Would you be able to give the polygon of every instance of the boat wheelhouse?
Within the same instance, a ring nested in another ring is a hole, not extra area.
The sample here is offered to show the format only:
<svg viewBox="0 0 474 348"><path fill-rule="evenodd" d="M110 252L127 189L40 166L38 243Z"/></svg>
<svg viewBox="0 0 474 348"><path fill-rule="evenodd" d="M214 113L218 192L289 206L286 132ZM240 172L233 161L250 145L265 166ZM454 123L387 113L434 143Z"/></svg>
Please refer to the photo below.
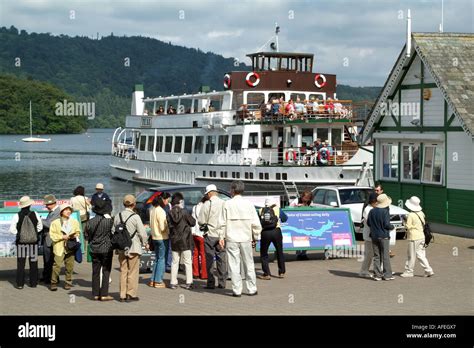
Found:
<svg viewBox="0 0 474 348"><path fill-rule="evenodd" d="M111 164L112 176L121 179L154 184L176 184L213 183L226 189L231 180L240 179L252 190L282 192L282 184L293 183L300 187L321 184L354 184L360 179L361 165L372 160L371 152L360 148L354 140L357 133L351 101L336 99L336 75L313 72L313 54L272 52L260 52L248 55L252 62L252 71L235 71L226 73L223 78L224 91L210 91L203 88L197 93L163 97L144 97L143 86L137 85L133 94L131 114L126 118L126 126L115 130L112 141L112 157Z"/></svg>

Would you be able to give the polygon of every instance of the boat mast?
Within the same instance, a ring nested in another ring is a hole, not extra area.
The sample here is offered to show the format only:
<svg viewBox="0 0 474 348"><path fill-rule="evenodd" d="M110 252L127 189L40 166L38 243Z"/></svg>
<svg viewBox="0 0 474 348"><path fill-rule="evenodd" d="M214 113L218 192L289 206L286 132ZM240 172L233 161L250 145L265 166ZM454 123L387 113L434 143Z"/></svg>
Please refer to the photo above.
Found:
<svg viewBox="0 0 474 348"><path fill-rule="evenodd" d="M32 114L31 99L30 102L30 137L32 137Z"/></svg>

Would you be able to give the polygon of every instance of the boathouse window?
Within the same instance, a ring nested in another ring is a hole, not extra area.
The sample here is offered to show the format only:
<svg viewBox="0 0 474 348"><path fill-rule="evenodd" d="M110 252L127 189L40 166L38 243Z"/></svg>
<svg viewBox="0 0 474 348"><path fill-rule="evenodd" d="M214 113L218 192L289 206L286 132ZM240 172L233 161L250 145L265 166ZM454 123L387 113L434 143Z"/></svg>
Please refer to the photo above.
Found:
<svg viewBox="0 0 474 348"><path fill-rule="evenodd" d="M199 154L203 153L203 136L196 136L194 147L194 152L195 154Z"/></svg>
<svg viewBox="0 0 474 348"><path fill-rule="evenodd" d="M442 182L443 157L443 147L439 144L424 144L423 167L423 172L422 176L425 183L434 183L441 184Z"/></svg>
<svg viewBox="0 0 474 348"><path fill-rule="evenodd" d="M252 133L250 133L249 136L248 148L258 148L258 133L256 132Z"/></svg>
<svg viewBox="0 0 474 348"><path fill-rule="evenodd" d="M191 136L186 136L185 138L184 153L188 153L188 154L192 152L192 143L193 137Z"/></svg>
<svg viewBox="0 0 474 348"><path fill-rule="evenodd" d="M154 146L154 136L150 136L148 140L147 149L148 151L153 152Z"/></svg>
<svg viewBox="0 0 474 348"><path fill-rule="evenodd" d="M139 146L140 151L145 151L146 147L146 140L147 136L141 136L140 139L140 148Z"/></svg>
<svg viewBox="0 0 474 348"><path fill-rule="evenodd" d="M216 137L214 136L207 136L206 145L206 154L213 154L215 151Z"/></svg>
<svg viewBox="0 0 474 348"><path fill-rule="evenodd" d="M221 151L226 151L228 146L228 135L220 135L218 139L218 150Z"/></svg>
<svg viewBox="0 0 474 348"><path fill-rule="evenodd" d="M174 149L174 153L181 153L182 149L182 145L183 137L181 136L176 136L175 139Z"/></svg>
<svg viewBox="0 0 474 348"><path fill-rule="evenodd" d="M156 152L162 152L163 148L163 136L159 136L157 137L156 146Z"/></svg>
<svg viewBox="0 0 474 348"><path fill-rule="evenodd" d="M265 148L271 148L272 146L272 132L263 132L262 135L262 147Z"/></svg>
<svg viewBox="0 0 474 348"><path fill-rule="evenodd" d="M241 150L242 148L242 134L233 134L231 138L231 151L235 151L236 152Z"/></svg>
<svg viewBox="0 0 474 348"><path fill-rule="evenodd" d="M398 178L398 144L393 144L382 144L382 178L393 179Z"/></svg>
<svg viewBox="0 0 474 348"><path fill-rule="evenodd" d="M173 137L171 136L166 136L165 141L165 152L171 153L172 149Z"/></svg>
<svg viewBox="0 0 474 348"><path fill-rule="evenodd" d="M265 103L265 95L262 93L248 93L247 96L247 109L250 110L255 110L259 109L262 103Z"/></svg>
<svg viewBox="0 0 474 348"><path fill-rule="evenodd" d="M402 150L403 176L402 176L404 180L420 180L420 149L419 144L403 144Z"/></svg>

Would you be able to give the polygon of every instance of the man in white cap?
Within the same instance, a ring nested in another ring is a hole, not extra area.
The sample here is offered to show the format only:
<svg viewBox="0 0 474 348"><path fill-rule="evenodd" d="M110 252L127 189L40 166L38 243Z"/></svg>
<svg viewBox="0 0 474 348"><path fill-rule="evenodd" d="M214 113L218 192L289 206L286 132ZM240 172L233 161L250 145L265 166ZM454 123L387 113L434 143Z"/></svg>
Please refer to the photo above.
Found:
<svg viewBox="0 0 474 348"><path fill-rule="evenodd" d="M92 207L94 207L97 200L103 200L107 202L109 207L111 211L112 205L110 197L104 192L104 185L101 183L97 183L95 189L96 189L96 193L93 194L91 198L91 203Z"/></svg>
<svg viewBox="0 0 474 348"><path fill-rule="evenodd" d="M218 191L216 185L211 184L206 187L205 194L210 198L203 205L200 210L198 218L198 223L203 234L205 245L207 281L206 289L215 289L215 281L213 269L214 258L216 258L216 262L219 288L225 288L227 276L227 261L226 252L219 242L224 240L224 235L219 223L222 212L224 201L218 197Z"/></svg>
<svg viewBox="0 0 474 348"><path fill-rule="evenodd" d="M405 206L411 211L407 217L406 226L407 230L408 250L407 252L408 256L405 266L405 270L400 277L409 278L414 276L414 271L415 261L417 258L425 272L425 277L430 277L434 275L434 273L426 257L424 226L426 222L424 213L422 212L422 208L420 204L420 198L413 196L405 202Z"/></svg>
<svg viewBox="0 0 474 348"><path fill-rule="evenodd" d="M49 194L44 197L44 204L49 212L46 218L42 220L43 226L42 234L43 254L43 276L40 282L44 282L45 285L50 285L51 281L53 267L54 261L54 256L52 248L52 241L49 234L50 227L53 221L60 218L60 208L54 195Z"/></svg>
<svg viewBox="0 0 474 348"><path fill-rule="evenodd" d="M394 228L390 221L389 207L392 201L386 194L381 194L377 196L377 204L370 212L367 220L367 224L370 228L370 235L373 241L374 257L374 271L375 275L373 279L377 281L382 280L393 280L394 278L392 272L389 253L390 231ZM383 275L382 272L382 262L383 264Z"/></svg>

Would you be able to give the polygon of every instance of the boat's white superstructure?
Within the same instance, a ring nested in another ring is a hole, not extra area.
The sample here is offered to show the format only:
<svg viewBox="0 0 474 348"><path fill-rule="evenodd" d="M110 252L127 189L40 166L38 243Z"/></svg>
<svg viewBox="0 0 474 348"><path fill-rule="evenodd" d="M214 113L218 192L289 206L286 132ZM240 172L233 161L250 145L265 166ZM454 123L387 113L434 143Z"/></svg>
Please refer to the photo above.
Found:
<svg viewBox="0 0 474 348"><path fill-rule="evenodd" d="M116 128L112 140L112 153L111 166L112 176L120 179L155 184L176 184L213 183L226 189L232 180L241 179L251 190L272 191L281 191L283 183L293 182L298 186L311 186L319 184L355 184L361 173L363 162L372 163L371 149L360 149L354 141L357 129L352 120L351 102L335 100L335 76L333 86L323 86L334 76L301 72L298 78L310 79L312 87L305 87L304 82L293 80L294 84L302 87L292 90L289 76L296 71L260 71L260 73L231 72L224 77L225 90L156 98L144 98L143 86L137 85L133 95L131 115L127 116L125 128ZM305 106L299 113L283 105L291 99ZM281 78L285 85L284 89L279 87ZM312 145L315 140L320 140L321 144Z"/></svg>

